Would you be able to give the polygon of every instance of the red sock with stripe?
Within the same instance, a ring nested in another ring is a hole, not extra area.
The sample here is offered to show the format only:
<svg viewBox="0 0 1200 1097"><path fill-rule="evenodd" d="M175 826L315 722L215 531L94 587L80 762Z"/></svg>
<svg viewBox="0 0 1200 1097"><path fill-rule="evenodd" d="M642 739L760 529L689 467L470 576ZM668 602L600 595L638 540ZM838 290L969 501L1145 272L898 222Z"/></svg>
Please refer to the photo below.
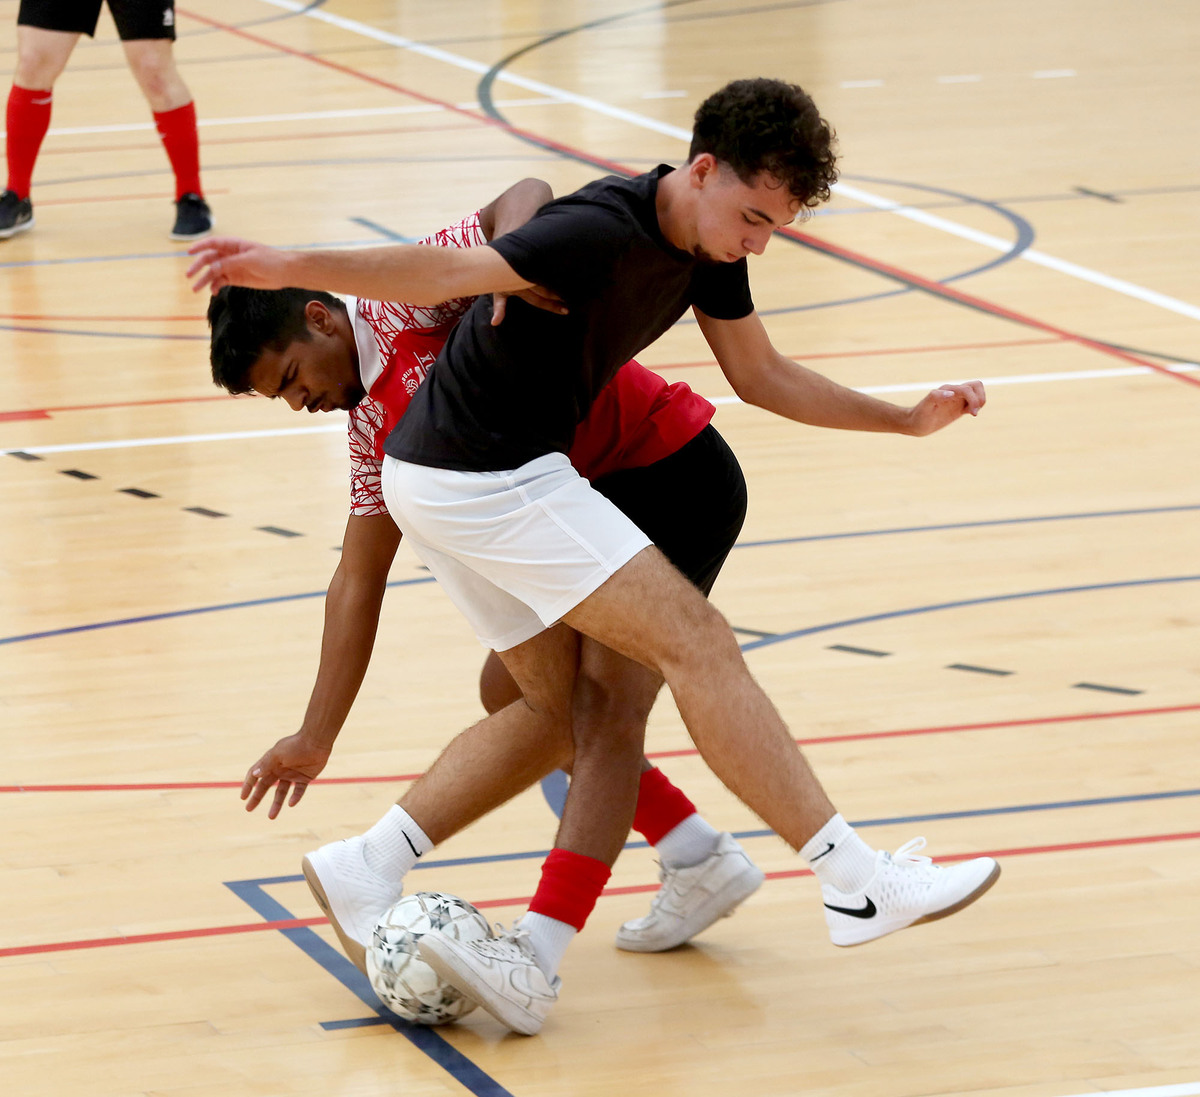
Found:
<svg viewBox="0 0 1200 1097"><path fill-rule="evenodd" d="M29 196L32 174L43 139L49 127L52 107L52 90L27 89L13 84L7 101L6 120L7 137L6 142L8 177L7 188L23 199Z"/></svg>
<svg viewBox="0 0 1200 1097"><path fill-rule="evenodd" d="M199 147L194 102L189 102L183 106L166 112L155 112L153 118L175 175L176 183L176 201L188 192L202 195L200 178Z"/></svg>

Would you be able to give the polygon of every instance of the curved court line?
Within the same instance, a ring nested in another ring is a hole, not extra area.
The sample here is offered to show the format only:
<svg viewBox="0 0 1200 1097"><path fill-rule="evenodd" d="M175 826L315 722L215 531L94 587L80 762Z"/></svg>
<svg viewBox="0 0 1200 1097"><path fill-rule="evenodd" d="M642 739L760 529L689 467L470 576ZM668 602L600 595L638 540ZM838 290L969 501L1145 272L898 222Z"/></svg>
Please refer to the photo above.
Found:
<svg viewBox="0 0 1200 1097"><path fill-rule="evenodd" d="M802 637L852 626L949 610L1042 597L1200 581L1200 574L1081 585L989 596L897 610L838 621L783 633L742 644L741 649L745 652Z"/></svg>

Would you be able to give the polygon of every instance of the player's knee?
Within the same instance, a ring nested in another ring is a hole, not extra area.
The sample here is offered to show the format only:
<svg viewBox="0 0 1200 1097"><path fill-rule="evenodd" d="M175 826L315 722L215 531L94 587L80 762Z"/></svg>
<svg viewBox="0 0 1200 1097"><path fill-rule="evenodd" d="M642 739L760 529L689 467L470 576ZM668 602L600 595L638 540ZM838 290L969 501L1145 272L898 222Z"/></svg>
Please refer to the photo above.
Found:
<svg viewBox="0 0 1200 1097"><path fill-rule="evenodd" d="M601 743L606 750L642 755L648 709L633 692L622 687L622 682L582 673L576 679L572 716L573 741L577 753Z"/></svg>

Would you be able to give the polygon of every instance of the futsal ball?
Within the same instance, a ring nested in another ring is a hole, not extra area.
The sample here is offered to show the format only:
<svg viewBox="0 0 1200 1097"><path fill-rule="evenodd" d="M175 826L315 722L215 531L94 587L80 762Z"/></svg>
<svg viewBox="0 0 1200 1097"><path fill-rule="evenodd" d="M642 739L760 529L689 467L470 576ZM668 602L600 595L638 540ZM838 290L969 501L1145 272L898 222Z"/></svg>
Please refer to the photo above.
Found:
<svg viewBox="0 0 1200 1097"><path fill-rule="evenodd" d="M367 974L374 991L389 1010L408 1021L425 1025L439 1025L456 1020L475 1009L475 1003L447 983L418 956L417 944L423 935L435 930L462 941L472 941L491 937L489 923L476 907L456 896L433 892L420 892L403 897L384 914L375 927L371 944L366 951Z"/></svg>

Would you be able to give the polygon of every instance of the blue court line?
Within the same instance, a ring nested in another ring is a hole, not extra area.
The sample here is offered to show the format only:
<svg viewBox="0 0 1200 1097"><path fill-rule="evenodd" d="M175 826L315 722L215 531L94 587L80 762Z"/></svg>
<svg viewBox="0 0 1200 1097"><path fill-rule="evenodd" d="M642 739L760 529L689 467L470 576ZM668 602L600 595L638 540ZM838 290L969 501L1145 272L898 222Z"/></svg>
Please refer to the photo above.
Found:
<svg viewBox="0 0 1200 1097"><path fill-rule="evenodd" d="M846 627L947 610L1041 597L1199 581L1200 575L1181 576L1121 581L1012 593L915 607L832 622L743 643L740 649L745 652L797 638Z"/></svg>
<svg viewBox="0 0 1200 1097"><path fill-rule="evenodd" d="M764 541L736 543L735 549L798 544L805 542L910 533L936 532L1016 524L1023 524L1194 511L1200 509L1200 504L1183 506L1028 517L914 527L907 527L806 536ZM965 606L1048 595L1193 580L1196 575L1165 579L1134 580L1104 584L993 596L986 598L920 607L825 624L792 632L776 634L742 644L743 651L803 636L857 624ZM160 613L49 630L0 638L0 645L207 613L322 597L327 591L321 590ZM389 582L388 587L399 587L434 582L432 576Z"/></svg>
<svg viewBox="0 0 1200 1097"><path fill-rule="evenodd" d="M767 540L738 542L734 548L760 547L899 534L949 531L1000 526L1102 518L1125 517L1158 514L1188 512L1200 510L1200 504L1185 505L1039 516L1033 516L954 523L876 529Z"/></svg>
<svg viewBox="0 0 1200 1097"><path fill-rule="evenodd" d="M339 981L374 1012L378 1019L367 1023L386 1023L455 1078L460 1084L479 1097L512 1097L511 1093L445 1040L435 1029L411 1024L392 1014L380 1004L366 977L344 956L307 927L280 930L283 935ZM297 917L264 891L261 885L304 877L288 877L262 881L255 880L226 882L226 886L267 921L292 920ZM332 1027L349 1027L343 1022L334 1022Z"/></svg>
<svg viewBox="0 0 1200 1097"><path fill-rule="evenodd" d="M0 638L0 645L72 634L135 624L139 624L216 612L324 597L328 591L320 590L241 601L113 620ZM435 582L432 575L413 579L391 581L386 584L388 588L411 586Z"/></svg>

